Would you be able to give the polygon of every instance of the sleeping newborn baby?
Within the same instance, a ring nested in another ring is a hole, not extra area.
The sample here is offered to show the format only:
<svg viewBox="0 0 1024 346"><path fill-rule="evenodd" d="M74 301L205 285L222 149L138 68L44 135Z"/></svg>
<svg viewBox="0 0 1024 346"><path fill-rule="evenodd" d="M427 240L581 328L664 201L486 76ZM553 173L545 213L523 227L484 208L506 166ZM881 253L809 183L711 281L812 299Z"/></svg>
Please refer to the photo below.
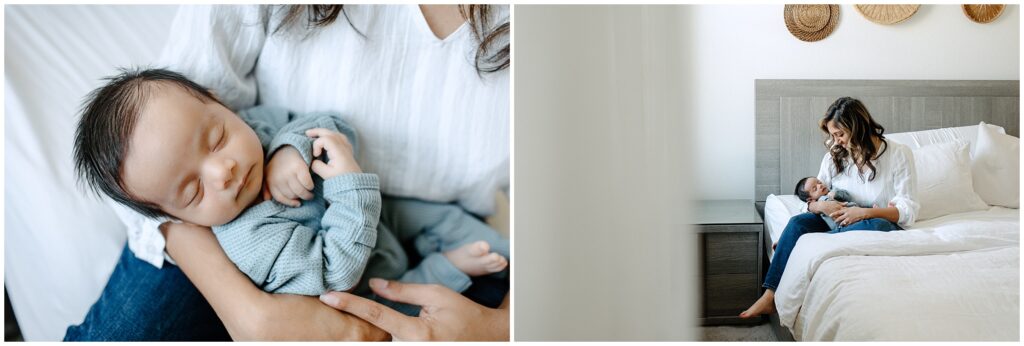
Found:
<svg viewBox="0 0 1024 346"><path fill-rule="evenodd" d="M858 206L851 201L851 197L847 191L839 189L832 191L823 183L815 177L805 177L798 181L795 189L795 193L803 202L818 201L832 201L843 202L846 206L851 207ZM836 230L840 227L830 216L823 214L820 215L827 224L831 230Z"/></svg>
<svg viewBox="0 0 1024 346"><path fill-rule="evenodd" d="M410 315L418 315L419 307L387 301L370 293L363 277L378 277L408 282L440 284L461 293L471 285L470 277L502 272L508 265L509 241L457 206L406 199L381 199L377 175L363 172L355 159L360 147L354 130L335 113L295 114L283 109L263 106L233 113L208 90L172 71L152 69L124 71L88 96L76 134L74 150L77 173L97 191L147 216L211 227L229 259L258 286L268 292L319 296L327 291L356 291ZM410 271L402 241L411 241L424 260Z"/></svg>

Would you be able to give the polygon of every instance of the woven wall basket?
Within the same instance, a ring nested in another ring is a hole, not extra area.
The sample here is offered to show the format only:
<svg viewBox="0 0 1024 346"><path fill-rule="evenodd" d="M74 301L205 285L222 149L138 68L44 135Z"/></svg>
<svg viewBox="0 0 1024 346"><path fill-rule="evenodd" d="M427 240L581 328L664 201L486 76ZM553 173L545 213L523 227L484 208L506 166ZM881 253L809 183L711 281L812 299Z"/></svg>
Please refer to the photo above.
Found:
<svg viewBox="0 0 1024 346"><path fill-rule="evenodd" d="M810 42L818 41L824 39L832 33L838 23L839 17L839 5L784 5L784 17L786 26L790 33L800 40Z"/></svg>
<svg viewBox="0 0 1024 346"><path fill-rule="evenodd" d="M969 19L977 23L990 23L1000 16L1003 10L1005 5L999 4L979 4L975 5L962 5L963 12Z"/></svg>
<svg viewBox="0 0 1024 346"><path fill-rule="evenodd" d="M887 5L859 4L854 6L864 17L875 23L889 25L901 22L909 18L916 13L920 5L907 5L903 4L897 5Z"/></svg>

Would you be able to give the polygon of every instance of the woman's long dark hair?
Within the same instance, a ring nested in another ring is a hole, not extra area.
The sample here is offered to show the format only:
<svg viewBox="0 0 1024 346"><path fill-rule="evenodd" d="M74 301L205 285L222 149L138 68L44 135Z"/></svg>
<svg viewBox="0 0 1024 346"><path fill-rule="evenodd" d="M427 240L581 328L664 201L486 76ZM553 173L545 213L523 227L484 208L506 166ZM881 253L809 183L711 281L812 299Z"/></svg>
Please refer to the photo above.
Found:
<svg viewBox="0 0 1024 346"><path fill-rule="evenodd" d="M882 151L889 149L884 139L884 128L874 120L862 102L851 97L843 97L836 100L829 108L824 117L819 123L821 130L827 134L824 144L831 155L834 168L833 176L840 174L846 169L845 165L847 157L851 157L857 167L860 174L864 174L865 169L871 171L867 181L874 180L876 169L871 160L881 154L871 138L876 136L880 138L885 147ZM850 151L841 146L835 145L828 128L828 122L834 122L833 125L848 132L850 136Z"/></svg>
<svg viewBox="0 0 1024 346"><path fill-rule="evenodd" d="M478 73L502 71L510 66L510 40L501 40L510 36L510 22L506 21L492 28L492 5L458 5L459 11L463 19L467 21L478 43L474 64ZM340 13L347 18L343 5L290 5L278 28L286 27L296 23L304 12L307 18L307 27L313 29L326 26L334 22ZM350 26L362 35L362 34L349 19ZM501 41L505 41L503 45L494 46Z"/></svg>

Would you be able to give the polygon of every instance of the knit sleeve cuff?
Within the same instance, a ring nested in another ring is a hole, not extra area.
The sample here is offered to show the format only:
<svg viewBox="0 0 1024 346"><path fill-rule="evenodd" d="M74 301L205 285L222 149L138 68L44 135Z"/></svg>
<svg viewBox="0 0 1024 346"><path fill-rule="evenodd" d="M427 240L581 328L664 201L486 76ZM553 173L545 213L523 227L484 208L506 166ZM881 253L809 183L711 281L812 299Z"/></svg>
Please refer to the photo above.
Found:
<svg viewBox="0 0 1024 346"><path fill-rule="evenodd" d="M312 147L313 139L306 136L293 133L281 133L273 139L267 151L267 155L266 159L269 161L278 149L286 145L290 145L298 150L298 151L307 165L311 165L313 160L312 153Z"/></svg>
<svg viewBox="0 0 1024 346"><path fill-rule="evenodd" d="M366 189L370 189L379 190L379 179L377 175L372 173L349 173L336 176L326 180L324 183L324 196L329 200L333 197L348 191Z"/></svg>

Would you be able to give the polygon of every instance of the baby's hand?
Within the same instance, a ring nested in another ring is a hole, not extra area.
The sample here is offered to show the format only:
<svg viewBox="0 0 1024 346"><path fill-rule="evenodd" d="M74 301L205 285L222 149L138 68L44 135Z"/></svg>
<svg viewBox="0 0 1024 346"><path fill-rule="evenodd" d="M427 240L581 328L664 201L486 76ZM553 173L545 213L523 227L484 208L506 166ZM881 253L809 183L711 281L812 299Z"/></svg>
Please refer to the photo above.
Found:
<svg viewBox="0 0 1024 346"><path fill-rule="evenodd" d="M273 199L283 204L295 207L301 206L299 199L308 200L313 198L312 190L314 185L309 168L296 148L289 146L284 146L275 152L266 168L266 175L264 187L264 195L268 192Z"/></svg>
<svg viewBox="0 0 1024 346"><path fill-rule="evenodd" d="M319 157L322 152L326 154L327 163L319 159L315 159L312 163L312 171L326 180L336 176L348 173L362 173L361 169L354 159L353 149L351 144L346 136L338 132L322 128L315 128L306 131L306 135L316 140L313 143L313 153L314 157Z"/></svg>

